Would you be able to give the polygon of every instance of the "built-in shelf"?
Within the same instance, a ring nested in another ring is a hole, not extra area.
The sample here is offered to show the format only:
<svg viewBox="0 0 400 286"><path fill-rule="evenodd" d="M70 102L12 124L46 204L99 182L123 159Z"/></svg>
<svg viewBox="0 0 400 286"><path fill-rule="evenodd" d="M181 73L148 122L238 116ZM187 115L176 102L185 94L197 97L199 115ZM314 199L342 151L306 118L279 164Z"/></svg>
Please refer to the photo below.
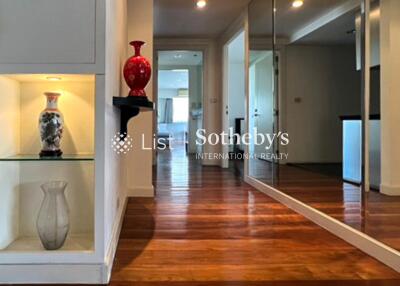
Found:
<svg viewBox="0 0 400 286"><path fill-rule="evenodd" d="M92 235L86 234L81 235L74 235L68 236L62 248L58 249L60 250L51 251L52 253L56 252L77 251L94 251L94 243ZM17 239L13 242L5 249L0 251L0 254L2 251L7 252L48 252L42 245L38 237L22 237Z"/></svg>
<svg viewBox="0 0 400 286"><path fill-rule="evenodd" d="M113 97L113 102L114 106L118 107L121 111L120 133L123 135L127 134L127 125L130 119L136 116L141 112L150 111L154 111L154 104L145 97L127 96L129 97Z"/></svg>
<svg viewBox="0 0 400 286"><path fill-rule="evenodd" d="M17 155L8 157L0 158L0 162L3 161L56 161L94 161L94 156L93 154L85 155L62 155L62 157L40 157L39 155L29 154L19 154Z"/></svg>

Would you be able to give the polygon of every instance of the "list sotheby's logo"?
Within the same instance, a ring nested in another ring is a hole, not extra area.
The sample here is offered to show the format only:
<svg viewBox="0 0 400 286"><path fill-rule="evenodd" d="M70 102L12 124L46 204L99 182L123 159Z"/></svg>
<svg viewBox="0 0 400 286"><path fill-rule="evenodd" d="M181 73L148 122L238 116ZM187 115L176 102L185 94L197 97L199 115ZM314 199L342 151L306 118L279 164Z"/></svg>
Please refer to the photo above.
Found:
<svg viewBox="0 0 400 286"><path fill-rule="evenodd" d="M257 128L253 128L252 132L246 133L240 135L234 132L233 128L229 128L229 132L213 133L207 133L205 129L198 129L196 133L195 144L199 146L209 145L213 146L221 144L223 146L229 146L238 145L247 146L251 145L256 146L262 146L262 150L271 151L274 145L286 146L290 143L289 134L284 132L273 133L271 134L258 132ZM151 139L147 138L142 133L141 140L141 150L154 150L156 149L161 151L166 149L173 150L176 143L183 143L176 139L170 135L168 138L162 137L158 138L155 134ZM126 154L132 150L134 142L132 138L126 133L122 134L118 132L111 140L113 150L118 154ZM279 157L287 157L287 154L283 154ZM266 152L266 158L269 158Z"/></svg>

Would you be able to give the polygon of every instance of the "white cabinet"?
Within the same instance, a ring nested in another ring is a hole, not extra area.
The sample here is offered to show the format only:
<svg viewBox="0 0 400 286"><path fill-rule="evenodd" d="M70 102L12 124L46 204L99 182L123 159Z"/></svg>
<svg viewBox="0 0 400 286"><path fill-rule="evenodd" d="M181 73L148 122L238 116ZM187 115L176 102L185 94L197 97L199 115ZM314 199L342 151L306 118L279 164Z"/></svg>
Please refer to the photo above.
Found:
<svg viewBox="0 0 400 286"><path fill-rule="evenodd" d="M103 41L104 27L97 24L103 18L104 6L104 0L98 0L0 0L0 66L5 67L12 65L61 65L90 65L101 64L102 59L98 56L104 55L103 48L104 44L99 44ZM9 67L6 72L10 72Z"/></svg>

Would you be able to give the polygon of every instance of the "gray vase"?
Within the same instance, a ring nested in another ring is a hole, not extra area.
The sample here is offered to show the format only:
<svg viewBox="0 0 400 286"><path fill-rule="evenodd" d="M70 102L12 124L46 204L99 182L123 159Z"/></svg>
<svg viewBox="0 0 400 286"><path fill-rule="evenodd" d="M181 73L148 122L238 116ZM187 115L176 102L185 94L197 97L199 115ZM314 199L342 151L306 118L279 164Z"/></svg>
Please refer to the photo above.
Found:
<svg viewBox="0 0 400 286"><path fill-rule="evenodd" d="M62 181L45 182L41 187L44 193L44 199L43 199L37 220L37 231L44 248L48 250L56 250L62 247L66 239L69 229L69 210L65 195L65 190L67 186L67 183Z"/></svg>

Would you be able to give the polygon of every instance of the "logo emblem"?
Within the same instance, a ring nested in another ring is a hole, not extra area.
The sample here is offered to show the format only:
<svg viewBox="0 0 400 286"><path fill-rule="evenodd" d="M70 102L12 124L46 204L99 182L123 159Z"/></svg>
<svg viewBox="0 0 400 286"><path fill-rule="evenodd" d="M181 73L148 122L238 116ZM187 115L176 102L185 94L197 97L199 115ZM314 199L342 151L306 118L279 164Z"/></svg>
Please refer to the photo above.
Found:
<svg viewBox="0 0 400 286"><path fill-rule="evenodd" d="M132 149L133 145L133 141L131 137L126 133L121 134L120 132L117 132L111 140L112 148L117 154L126 154Z"/></svg>

